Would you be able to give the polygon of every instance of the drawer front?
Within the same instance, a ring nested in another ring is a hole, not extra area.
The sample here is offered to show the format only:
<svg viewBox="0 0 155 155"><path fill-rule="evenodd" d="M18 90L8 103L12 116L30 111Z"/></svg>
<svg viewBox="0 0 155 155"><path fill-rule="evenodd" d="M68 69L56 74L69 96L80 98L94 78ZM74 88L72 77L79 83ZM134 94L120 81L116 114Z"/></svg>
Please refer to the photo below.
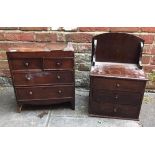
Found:
<svg viewBox="0 0 155 155"><path fill-rule="evenodd" d="M142 104L141 103L142 95L143 94L139 93L133 92L135 93L130 92L110 91L97 91L97 90L93 92L93 99L95 102L104 103L102 102L106 103L121 104L126 105L124 104L130 105L134 105L134 106Z"/></svg>
<svg viewBox="0 0 155 155"><path fill-rule="evenodd" d="M92 101L89 105L89 113L92 114L96 115L109 116L113 116L113 114L114 104L106 102L98 102Z"/></svg>
<svg viewBox="0 0 155 155"><path fill-rule="evenodd" d="M119 106L114 107L114 116L118 117L129 118L138 119L140 110L140 107L138 106L122 105L117 105Z"/></svg>
<svg viewBox="0 0 155 155"><path fill-rule="evenodd" d="M44 70L55 70L59 69L62 70L60 69L65 70L73 70L74 62L75 61L71 58L52 58L54 59L50 58L46 58L48 59L44 59Z"/></svg>
<svg viewBox="0 0 155 155"><path fill-rule="evenodd" d="M46 87L30 87L24 88L26 87L16 88L16 93L17 99L18 101L31 100L51 99L55 99L60 98L58 99L65 98L72 98L74 93L74 87L72 86L58 86L48 87L44 86Z"/></svg>
<svg viewBox="0 0 155 155"><path fill-rule="evenodd" d="M10 60L11 64L12 70L21 70L36 69L42 69L42 60L40 59L36 59L28 58L26 59L16 59Z"/></svg>
<svg viewBox="0 0 155 155"><path fill-rule="evenodd" d="M95 77L91 78L91 80L93 89L98 89L113 90L127 91L138 92L144 92L145 87L146 83L145 81L131 80L116 79L112 78L110 79L98 77Z"/></svg>
<svg viewBox="0 0 155 155"><path fill-rule="evenodd" d="M13 73L13 81L15 86L25 86L42 85L59 84L67 84L74 83L74 75L72 71L45 71L41 72L19 72Z"/></svg>
<svg viewBox="0 0 155 155"><path fill-rule="evenodd" d="M117 105L110 103L106 102L101 103L93 101L89 106L89 112L90 114L99 115L105 117L120 117L125 118L138 119L140 110L140 106L123 105Z"/></svg>

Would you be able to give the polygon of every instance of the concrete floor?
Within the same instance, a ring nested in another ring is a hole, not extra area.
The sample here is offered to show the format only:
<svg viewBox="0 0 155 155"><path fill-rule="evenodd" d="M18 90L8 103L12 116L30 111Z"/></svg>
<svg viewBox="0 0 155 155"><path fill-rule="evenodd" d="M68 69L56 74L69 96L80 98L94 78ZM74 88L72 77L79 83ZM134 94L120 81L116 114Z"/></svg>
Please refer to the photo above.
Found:
<svg viewBox="0 0 155 155"><path fill-rule="evenodd" d="M11 87L0 87L0 126L3 127L58 127L132 127L149 126L147 127L155 126L155 94L153 93L145 93L145 95L140 115L140 122L131 120L111 119L106 118L88 117L88 91L83 89L76 89L76 107L75 111L71 110L68 105L64 106L64 105L60 106L32 107L24 108L21 113L17 113L16 110L16 103L13 88Z"/></svg>

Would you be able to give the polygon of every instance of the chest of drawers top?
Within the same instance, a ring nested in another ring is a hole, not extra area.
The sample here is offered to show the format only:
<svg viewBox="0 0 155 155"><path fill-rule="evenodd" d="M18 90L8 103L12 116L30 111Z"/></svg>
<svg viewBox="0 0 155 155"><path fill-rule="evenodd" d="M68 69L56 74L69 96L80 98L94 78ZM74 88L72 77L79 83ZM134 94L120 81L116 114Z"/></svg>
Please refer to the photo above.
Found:
<svg viewBox="0 0 155 155"><path fill-rule="evenodd" d="M31 70L73 70L74 62L74 55L73 51L59 51L61 50L57 51L43 52L44 51L36 52L7 52L7 54L9 61L10 65L10 69L13 71Z"/></svg>

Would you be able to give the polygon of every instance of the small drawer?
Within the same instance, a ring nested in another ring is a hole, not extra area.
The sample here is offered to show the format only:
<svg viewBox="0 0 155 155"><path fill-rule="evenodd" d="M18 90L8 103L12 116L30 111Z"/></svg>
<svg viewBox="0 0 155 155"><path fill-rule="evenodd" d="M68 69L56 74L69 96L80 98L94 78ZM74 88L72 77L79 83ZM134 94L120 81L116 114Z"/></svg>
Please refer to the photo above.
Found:
<svg viewBox="0 0 155 155"><path fill-rule="evenodd" d="M42 69L42 60L40 59L27 58L25 59L16 59L10 60L11 66L13 71L14 70L21 70L36 69Z"/></svg>
<svg viewBox="0 0 155 155"><path fill-rule="evenodd" d="M138 80L140 81L136 80L132 80L122 79L111 78L95 77L91 77L91 85L93 89L97 89L114 90L126 91L139 92L143 92L145 88L146 81Z"/></svg>
<svg viewBox="0 0 155 155"><path fill-rule="evenodd" d="M44 59L44 70L58 70L56 69L60 70L58 69L63 70L73 70L74 65L74 61L73 58L48 58Z"/></svg>
<svg viewBox="0 0 155 155"><path fill-rule="evenodd" d="M114 116L119 117L127 118L138 119L140 110L140 106L136 106L124 105L118 105L114 107Z"/></svg>
<svg viewBox="0 0 155 155"><path fill-rule="evenodd" d="M72 98L74 93L74 87L72 86L66 86L62 85L64 86L54 86L50 87L46 86L40 87L26 87L28 88L24 87L16 88L16 96L18 101L34 100L49 99L66 98Z"/></svg>
<svg viewBox="0 0 155 155"><path fill-rule="evenodd" d="M14 72L13 75L13 81L15 86L30 86L41 85L45 85L62 84L69 84L74 83L74 75L72 71L38 71L40 72L36 71L38 72Z"/></svg>
<svg viewBox="0 0 155 155"><path fill-rule="evenodd" d="M142 95L141 93L131 92L112 91L101 90L99 91L97 90L93 92L93 99L95 102L106 103L121 104L126 105L124 104L131 105L135 105L133 106L139 105L141 104L141 100L143 96Z"/></svg>

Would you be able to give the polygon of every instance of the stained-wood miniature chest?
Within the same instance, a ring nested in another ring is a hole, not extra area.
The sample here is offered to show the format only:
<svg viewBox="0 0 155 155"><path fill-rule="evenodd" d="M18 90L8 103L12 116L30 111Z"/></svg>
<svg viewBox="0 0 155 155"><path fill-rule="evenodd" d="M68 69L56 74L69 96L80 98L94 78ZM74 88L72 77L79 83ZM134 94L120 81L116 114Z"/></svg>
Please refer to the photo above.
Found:
<svg viewBox="0 0 155 155"><path fill-rule="evenodd" d="M135 36L123 33L105 33L107 34L102 34L94 37L92 47L92 65L90 73L90 92L89 109L89 113L91 116L110 117L118 118L133 119L138 120L142 102L145 88L147 79L142 68L141 64L141 60L142 50L144 42L141 38L135 37Z"/></svg>
<svg viewBox="0 0 155 155"><path fill-rule="evenodd" d="M63 51L57 50L59 51L25 51L7 52L7 55L10 69L14 88L18 107L18 111L21 111L21 107L26 104L35 105L42 105L53 104L64 103L68 102L71 104L71 108L75 110L75 93L74 70L74 51Z"/></svg>

